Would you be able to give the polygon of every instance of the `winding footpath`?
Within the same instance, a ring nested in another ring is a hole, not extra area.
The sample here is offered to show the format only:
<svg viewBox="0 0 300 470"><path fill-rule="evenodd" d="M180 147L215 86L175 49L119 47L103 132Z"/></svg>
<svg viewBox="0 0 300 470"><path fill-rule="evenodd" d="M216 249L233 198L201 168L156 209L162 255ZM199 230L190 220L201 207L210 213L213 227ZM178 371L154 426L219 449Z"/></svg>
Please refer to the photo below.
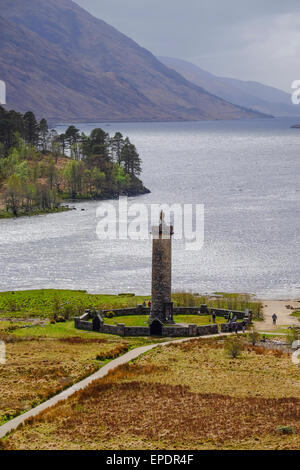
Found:
<svg viewBox="0 0 300 470"><path fill-rule="evenodd" d="M171 344L189 341L196 338L187 338L160 343L156 343L136 348L113 360L104 366L96 372L83 380L73 385L69 388L58 394L34 408L23 414L9 421L0 427L0 439L4 437L19 426L25 423L26 420L36 416L43 411L55 405L61 401L68 399L71 396L78 391L84 389L92 383L93 381L98 380L106 376L112 370L121 365L125 364L147 352L159 346L165 346ZM201 338L210 338L217 337L220 335L208 335Z"/></svg>
<svg viewBox="0 0 300 470"><path fill-rule="evenodd" d="M170 344L186 342L195 339L219 337L221 335L217 334L215 335L211 335L193 338L192 337L160 343L156 343L136 348L113 360L93 374L53 397L25 413L9 421L0 427L0 439L4 437L19 426L25 423L26 420L36 416L43 411L54 406L61 401L68 399L71 396L78 391L84 389L94 381L103 378L112 370L121 365L125 364L147 352L159 346L165 346ZM272 327L271 316L274 311L278 311L279 303L269 302L269 305L264 307L264 312L266 317L264 322L260 324L256 322L256 326L260 331L267 328L269 331L264 334L270 334L271 325ZM280 305L281 309L279 317L280 323L289 324L294 324L297 320L290 316L290 311L288 312L284 311L283 305ZM232 334L230 333L223 333L222 336ZM286 304L286 302L280 302L282 304Z"/></svg>

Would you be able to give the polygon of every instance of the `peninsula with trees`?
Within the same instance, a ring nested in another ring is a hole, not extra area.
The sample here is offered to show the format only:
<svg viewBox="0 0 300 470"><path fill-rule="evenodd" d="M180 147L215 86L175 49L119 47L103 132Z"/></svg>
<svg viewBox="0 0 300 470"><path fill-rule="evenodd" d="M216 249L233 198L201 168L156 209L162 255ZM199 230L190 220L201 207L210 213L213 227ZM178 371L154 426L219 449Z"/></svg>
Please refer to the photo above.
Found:
<svg viewBox="0 0 300 470"><path fill-rule="evenodd" d="M119 132L112 137L100 128L94 129L88 137L73 125L69 126L65 133L59 134L54 130L49 128L46 119L36 120L34 113L30 111L22 114L12 110L8 111L0 106L0 217L13 217L59 211L67 209L60 202L68 200L117 198L121 195L134 196L150 192L144 186L139 177L142 171L140 157L135 146Z"/></svg>

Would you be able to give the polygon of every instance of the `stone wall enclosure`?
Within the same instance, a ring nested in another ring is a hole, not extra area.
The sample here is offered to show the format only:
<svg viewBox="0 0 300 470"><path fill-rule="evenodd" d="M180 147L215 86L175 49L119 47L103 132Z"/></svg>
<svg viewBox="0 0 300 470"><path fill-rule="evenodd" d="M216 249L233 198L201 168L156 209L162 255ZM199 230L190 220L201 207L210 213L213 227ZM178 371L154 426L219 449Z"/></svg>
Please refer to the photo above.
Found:
<svg viewBox="0 0 300 470"><path fill-rule="evenodd" d="M88 331L98 331L96 332L124 336L151 336L150 326L127 326L122 323L115 325L105 324L103 318L108 311L93 312L87 309L84 316L74 318L75 328ZM218 324L212 324L200 326L193 324L186 325L180 324L171 326L162 325L162 337L191 337L211 335L220 333ZM137 308L116 310L113 312L119 317L129 315L149 315L149 309L139 306ZM200 313L199 308L175 308L174 311L179 314L188 314L207 315L207 313ZM221 324L220 332L229 332L230 329L228 324ZM232 323L231 326L232 331L235 331L235 325L237 325L238 331L242 330L242 323ZM220 311L216 310L217 316L225 316L229 312L224 310ZM232 312L240 319L244 318L244 312Z"/></svg>

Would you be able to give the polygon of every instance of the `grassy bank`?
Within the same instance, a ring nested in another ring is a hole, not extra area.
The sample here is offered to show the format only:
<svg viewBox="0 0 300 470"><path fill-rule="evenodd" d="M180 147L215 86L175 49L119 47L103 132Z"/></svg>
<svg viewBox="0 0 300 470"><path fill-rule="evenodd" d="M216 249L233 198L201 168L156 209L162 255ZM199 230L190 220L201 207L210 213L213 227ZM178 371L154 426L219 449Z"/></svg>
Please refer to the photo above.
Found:
<svg viewBox="0 0 300 470"><path fill-rule="evenodd" d="M43 290L20 291L0 293L0 319L5 317L24 318L36 317L43 318L50 318L56 313L67 313L71 316L82 315L85 309L89 308L93 309L114 309L132 307L142 303L145 299L149 299L149 297L121 295L105 295L89 294L85 291L80 290L76 291L70 290L56 290L47 289Z"/></svg>
<svg viewBox="0 0 300 470"><path fill-rule="evenodd" d="M300 321L300 311L295 311L290 315L296 318Z"/></svg>
<svg viewBox="0 0 300 470"><path fill-rule="evenodd" d="M133 307L144 302L150 300L150 296L136 296L132 294L113 295L95 294L89 294L85 291L81 290L58 290L44 289L42 290L20 291L0 293L0 318L29 318L33 317L44 318L51 318L54 314L66 316L68 318L83 314L86 308L97 309L110 310ZM175 306L199 306L202 304L206 304L210 307L244 311L247 308L251 308L256 318L261 315L261 304L241 294L223 294L222 298L213 298L181 293L175 293L172 297Z"/></svg>

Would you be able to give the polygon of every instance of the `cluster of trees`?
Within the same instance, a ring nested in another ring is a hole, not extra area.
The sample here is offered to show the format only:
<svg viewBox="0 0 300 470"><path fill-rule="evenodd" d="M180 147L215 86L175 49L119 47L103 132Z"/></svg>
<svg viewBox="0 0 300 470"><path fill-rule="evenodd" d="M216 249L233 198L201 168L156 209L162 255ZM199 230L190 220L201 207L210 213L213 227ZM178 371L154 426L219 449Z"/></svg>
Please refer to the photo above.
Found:
<svg viewBox="0 0 300 470"><path fill-rule="evenodd" d="M98 198L109 198L121 195L133 195L142 194L148 191L143 185L139 177L141 173L141 160L135 146L118 132L112 137L101 129L94 129L89 136L82 133L74 126L69 126L65 133L59 134L54 130L49 128L45 118L38 123L33 112L28 112L23 115L14 111L7 111L0 106L0 185L7 211L15 216L24 213L53 210L59 208L61 199Z"/></svg>
<svg viewBox="0 0 300 470"><path fill-rule="evenodd" d="M65 169L64 174L66 187L70 196L74 199L78 197L108 197L117 196L121 194L127 194L131 195L146 192L139 178L141 171L141 160L135 146L130 141L127 136L125 139L122 134L118 132L111 138L108 133L99 128L93 130L89 137L82 133L74 126L70 126L65 133L58 136L58 141L60 145L59 152L64 155L66 151L72 159Z"/></svg>

